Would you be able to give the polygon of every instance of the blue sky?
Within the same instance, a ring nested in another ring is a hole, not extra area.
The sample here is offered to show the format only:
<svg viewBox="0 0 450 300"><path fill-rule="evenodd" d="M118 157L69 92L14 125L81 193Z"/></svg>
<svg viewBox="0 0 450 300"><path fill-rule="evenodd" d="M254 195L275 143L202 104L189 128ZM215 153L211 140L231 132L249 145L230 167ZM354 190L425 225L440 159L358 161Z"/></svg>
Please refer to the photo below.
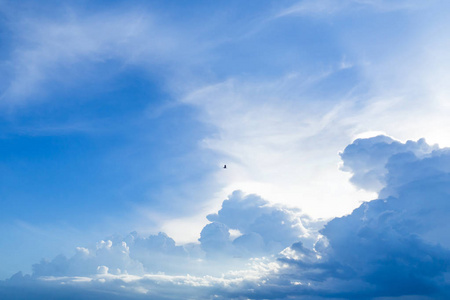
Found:
<svg viewBox="0 0 450 300"><path fill-rule="evenodd" d="M450 168L448 158L450 115L448 5L445 1L322 0L284 1L6 1L0 0L0 275L0 296L30 299L27 287L44 295L100 298L109 294L132 299L151 295L157 299L178 299L180 294L192 295L193 299L224 298L277 299L366 298L443 297L449 293L449 240L446 234L450 195L446 185ZM123 291L114 285L123 282Z"/></svg>

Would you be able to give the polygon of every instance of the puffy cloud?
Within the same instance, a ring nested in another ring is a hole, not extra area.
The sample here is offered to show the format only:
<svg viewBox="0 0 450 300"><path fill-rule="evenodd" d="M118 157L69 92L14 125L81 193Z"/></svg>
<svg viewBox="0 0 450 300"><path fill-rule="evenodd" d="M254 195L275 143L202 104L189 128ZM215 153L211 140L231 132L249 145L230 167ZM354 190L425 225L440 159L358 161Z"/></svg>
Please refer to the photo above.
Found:
<svg viewBox="0 0 450 300"><path fill-rule="evenodd" d="M352 144L348 145L340 155L343 161L342 170L353 173L350 181L359 187L368 190L378 191L386 185L385 177L389 171L386 168L386 164L392 155L399 153L411 152L418 157L422 157L434 150L438 146L429 146L423 138L416 142L412 141L408 141L404 144L394 140L386 136L381 135L376 137L367 139L357 139Z"/></svg>
<svg viewBox="0 0 450 300"><path fill-rule="evenodd" d="M227 253L231 251L231 244L229 228L225 225L217 222L212 223L208 224L202 229L201 236L199 240L201 243L201 248L210 255L223 254Z"/></svg>
<svg viewBox="0 0 450 300"><path fill-rule="evenodd" d="M269 202L256 195L245 195L239 191L235 191L227 200L223 201L222 207L217 214L211 214L207 216L208 220L212 222L203 229L200 240L203 249L208 253L214 248L215 252L219 249L223 249L223 251L233 251L234 255L250 257L261 255L273 254L277 253L298 240L302 239L311 243L315 241L317 230L314 226L321 223L312 222L307 215L301 214L301 210L274 206L269 205ZM238 237L231 242L230 238L229 229L238 230L242 235ZM209 245L214 244L213 248Z"/></svg>
<svg viewBox="0 0 450 300"><path fill-rule="evenodd" d="M269 275L279 270L280 265L268 259L251 259L242 271L237 269L216 276L208 275L170 275L163 273L147 273L142 275L120 274L111 274L106 266L99 266L97 274L86 276L49 276L31 277L20 272L8 280L0 281L0 299L7 299L91 299L149 299L201 299L237 299L241 298L240 294L248 289L257 287Z"/></svg>
<svg viewBox="0 0 450 300"><path fill-rule="evenodd" d="M144 269L142 263L130 257L130 249L125 241L114 243L110 240L102 240L96 244L96 249L89 249L81 247L77 247L75 255L69 258L62 255L57 256L52 261L43 260L39 263L33 265L33 277L50 276L86 276L98 273L106 273L110 272L114 274L128 273L139 274L144 274Z"/></svg>
<svg viewBox="0 0 450 300"><path fill-rule="evenodd" d="M256 257L269 256L277 253L300 239L308 243L312 244L317 236L318 225L298 210L279 206L270 206L269 202L256 195L244 195L241 191L236 191L225 200L222 207L217 213L206 216L211 222L204 227L200 235L199 243L192 243L181 246L163 232L143 238L134 231L126 236L114 235L100 241L93 248L77 247L74 255L70 257L59 255L51 260L43 260L39 263L33 265L31 277L35 279L46 277L86 277L90 278L101 275L127 275L140 276L161 273L176 275L185 274L194 274L200 276L209 276L242 269ZM238 236L229 234L233 230Z"/></svg>
<svg viewBox="0 0 450 300"><path fill-rule="evenodd" d="M77 247L75 255L69 258L62 255L57 256L52 261L42 260L40 263L33 265L33 277L50 276L87 276L95 274L130 274L141 275L147 272L161 272L172 271L176 269L180 270L179 265L180 261L187 261L188 257L188 253L183 246L177 246L172 238L168 237L165 233L159 233L145 238L138 236L137 232L133 232L124 237L117 235L108 238L97 243L95 247L90 249L82 247Z"/></svg>
<svg viewBox="0 0 450 300"><path fill-rule="evenodd" d="M386 185L380 193L380 199L364 203L349 215L331 220L321 231L323 237L312 249L308 249L297 243L282 253L281 262L290 265L284 275L290 282L286 288L295 294L313 294L326 297L357 298L396 297L411 295L443 299L449 297L450 279L450 240L448 236L450 225L447 220L450 213L450 151L446 149L432 149L424 141L400 143L383 136L356 141L346 149L342 155L346 167L359 176L375 171ZM279 288L285 286L278 275L274 280ZM292 282L298 282L297 288L292 287ZM362 176L356 180L365 181Z"/></svg>
<svg viewBox="0 0 450 300"><path fill-rule="evenodd" d="M105 298L138 299L146 297L157 299L175 299L190 297L197 299L405 299L445 299L450 297L450 246L448 217L450 213L450 150L428 146L424 140L402 143L380 135L374 138L357 140L346 148L341 155L345 168L353 173L357 183L376 178L377 184L384 183L379 199L364 203L349 215L331 220L320 230L321 223L309 219L299 211L270 205L260 197L236 192L223 202L222 208L215 214L208 215L209 224L204 227L198 244L177 246L174 240L162 233L145 238L133 233L125 237L115 236L99 242L94 249L79 247L73 258L59 256L49 262L45 261L35 265L31 276L19 273L0 283L0 296L5 299L36 298L57 295L63 298ZM242 233L234 240L230 230ZM378 175L373 177L364 175L371 172Z"/></svg>

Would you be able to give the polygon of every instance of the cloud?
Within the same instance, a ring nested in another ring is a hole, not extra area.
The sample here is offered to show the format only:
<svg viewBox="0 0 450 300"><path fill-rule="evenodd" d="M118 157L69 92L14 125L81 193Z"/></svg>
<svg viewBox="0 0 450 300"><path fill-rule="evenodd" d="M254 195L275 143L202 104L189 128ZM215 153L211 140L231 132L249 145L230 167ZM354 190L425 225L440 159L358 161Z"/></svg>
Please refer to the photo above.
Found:
<svg viewBox="0 0 450 300"><path fill-rule="evenodd" d="M179 32L157 17L146 7L137 8L123 7L119 4L113 5L109 9L101 11L94 10L88 12L76 5L71 7L57 6L52 8L60 17L49 16L42 12L44 6L37 8L33 11L22 11L18 18L15 11L21 8L11 4L5 12L5 25L17 37L14 42L14 51L10 53L7 63L2 65L5 83L0 96L0 104L12 106L40 101L48 101L54 91L61 87L67 89L92 85L91 90L101 88L102 83L129 68L139 68L148 75L157 69L163 75L162 65L176 63L181 71L188 55L192 64L196 59L191 50L195 52L194 47L185 45L184 51L178 51L180 44L189 43Z"/></svg>
<svg viewBox="0 0 450 300"><path fill-rule="evenodd" d="M349 134L348 125L340 122L341 118L354 109L352 102L329 101L330 99L312 99L308 88L318 85L332 75L317 71L315 75L307 76L294 74L266 82L252 82L244 80L231 80L199 89L188 95L182 102L199 107L201 121L217 129L217 134L211 135L203 139L201 144L204 148L218 153L220 159L228 163L226 173L222 170L216 172L215 180L225 187L218 194L222 197L237 189L250 193L256 193L271 202L300 207L311 216L318 218L327 218L348 213L357 206L359 201L372 199L375 194L357 190L348 183L348 176L337 168L339 161L336 152L346 146L345 138L336 138ZM339 199L341 205L335 206L335 199ZM328 189L322 190L326 184Z"/></svg>
<svg viewBox="0 0 450 300"><path fill-rule="evenodd" d="M217 222L212 223L208 224L202 229L201 234L199 241L201 242L201 247L204 251L210 255L214 256L224 254L228 254L231 250L231 244L229 228L225 225Z"/></svg>
<svg viewBox="0 0 450 300"><path fill-rule="evenodd" d="M31 277L36 278L52 276L57 277L90 276L98 274L110 274L117 275L128 274L139 275L162 272L170 274L211 274L210 265L215 265L218 273L232 270L236 265L248 263L249 259L276 254L294 242L300 240L310 244L314 243L318 232L323 223L315 221L303 214L297 209L292 209L281 206L273 206L267 201L256 195L244 195L241 191L236 191L224 201L221 209L215 214L206 216L211 223L205 225L200 234L199 243L191 243L183 245L177 245L175 241L165 233L143 237L134 232L125 236L115 235L106 238L100 241L93 247L77 247L74 255L70 257L59 255L51 260L44 260L33 265ZM217 261L217 257L222 257L226 262ZM230 231L237 233L231 236Z"/></svg>
<svg viewBox="0 0 450 300"><path fill-rule="evenodd" d="M206 299L216 293L218 299L225 299L239 295L241 290L258 285L263 278L278 270L280 266L272 256L300 239L313 245L322 222L316 223L297 209L291 209L280 206L273 206L267 201L256 195L245 195L237 190L224 201L221 209L215 214L207 215L210 222L202 230L199 244L176 245L175 241L163 233L142 237L135 232L126 236L114 235L100 241L93 247L77 247L74 255L68 258L61 254L50 260L43 260L33 266L31 275L24 275L20 272L0 284L0 294L5 300L16 294L23 298L44 297L50 294L65 297L107 298L112 292L113 297L128 299L139 299L145 296L151 296L157 299L176 299L183 295L191 295L197 299ZM237 238L229 234L232 229L240 234Z"/></svg>
<svg viewBox="0 0 450 300"><path fill-rule="evenodd" d="M368 190L379 192L381 188L386 185L386 176L388 172L385 165L394 154L410 152L419 157L423 157L438 148L435 146L429 146L423 138L416 142L412 141L407 141L405 145L386 136L378 136L367 139L358 139L348 146L345 149L340 155L343 162L342 170L353 173L350 181L359 187Z"/></svg>
<svg viewBox="0 0 450 300"><path fill-rule="evenodd" d="M89 249L82 247L77 247L75 256L67 258L61 254L50 261L42 260L40 263L33 265L33 271L32 275L35 277L48 276L84 276L99 273L108 273L108 270L114 274L128 273L139 274L143 274L144 270L142 263L130 258L130 250L126 242L114 243L110 240L102 240L96 244L96 249Z"/></svg>
<svg viewBox="0 0 450 300"><path fill-rule="evenodd" d="M313 227L311 220L307 215L302 214L300 210L296 209L289 209L281 207L271 206L269 202L256 195L250 195L244 196L242 192L236 191L227 199L223 202L222 207L216 214L211 214L207 216L208 220L214 222L205 226L200 239L203 248L210 242L210 236L214 236L211 239L218 248L224 248L213 240L219 237L221 241L228 241L227 247L234 246L234 250L237 255L242 256L253 257L257 254L274 254L282 250L294 242L302 238L306 241L315 239L314 230L318 229ZM229 236L229 229L237 230L242 234L231 242ZM216 234L211 235L213 227ZM313 225L318 227L317 223Z"/></svg>
<svg viewBox="0 0 450 300"><path fill-rule="evenodd" d="M323 0L316 1L308 0L304 0L284 9L276 15L277 18L289 16L328 16L340 13L347 13L362 10L372 10L376 12L390 12L400 10L413 10L423 7L423 2L417 1L397 1L393 3L389 1L381 0L345 0L341 1Z"/></svg>
<svg viewBox="0 0 450 300"><path fill-rule="evenodd" d="M62 255L55 257L52 261L43 260L39 263L33 265L32 277L51 276L88 276L99 273L118 274L128 274L141 275L147 272L183 272L190 269L189 267L184 268L179 265L190 260L189 254L184 246L177 246L172 238L161 232L156 235L151 235L145 238L140 236L135 232L133 232L124 237L117 235L112 236L98 242L94 248L77 247L75 255L69 258ZM195 258L202 256L196 252L196 248L192 246L187 248Z"/></svg>
<svg viewBox="0 0 450 300"><path fill-rule="evenodd" d="M8 280L0 282L0 296L4 299L37 299L53 297L68 299L146 299L178 299L182 298L195 299L238 299L243 289L258 286L257 282L264 280L265 276L278 270L278 264L269 263L264 260L254 260L245 270L229 272L218 276L168 275L162 273L156 274L146 274L141 276L125 274L111 274L105 271L89 277L77 276L50 276L33 279L18 273Z"/></svg>
<svg viewBox="0 0 450 300"><path fill-rule="evenodd" d="M379 199L364 203L348 215L331 220L321 229L322 223L313 221L296 209L274 206L258 196L235 192L226 199L217 213L208 216L209 223L202 230L199 244L178 245L164 233L143 238L134 233L125 237L113 236L98 243L95 248L77 248L76 254L70 258L58 256L51 261L43 261L33 266L33 274L24 276L20 273L0 283L0 294L5 300L16 294L27 296L33 290L36 295L60 294L102 298L109 294L126 299L135 299L151 296L157 299L178 299L180 295L203 299L214 297L218 299L308 299L380 299L412 297L416 299L447 298L450 294L450 245L448 216L450 212L450 150L430 146L423 140L402 143L385 136L356 140L344 150L341 156L348 171L363 175L374 170L384 179L376 183L384 183ZM356 183L372 180L370 176L360 176ZM230 230L238 231L241 235L235 238L230 235Z"/></svg>
<svg viewBox="0 0 450 300"><path fill-rule="evenodd" d="M363 174L378 164L377 170L383 170L386 185L380 194L386 196L363 204L349 215L331 220L321 231L324 239L311 250L295 243L289 251L285 251L281 261L289 264L293 268L284 276L309 287L300 288L296 293L352 298L396 297L410 295L420 295L441 298L448 297L450 283L447 278L450 271L450 240L448 234L450 226L446 220L450 212L450 153L448 149L433 149L423 141L400 143L384 136L380 136L369 139L358 140L347 147L342 156L345 161L352 162L352 171Z"/></svg>
<svg viewBox="0 0 450 300"><path fill-rule="evenodd" d="M72 258L62 256L35 265L35 278L30 279L34 287L48 287L47 292L60 285L86 286L87 292L97 293L99 288L124 296L122 289L136 293L163 293L178 287L205 299L216 292L224 297L270 298L312 296L351 298L367 298L384 295L393 297L405 293L428 295L445 298L448 288L448 239L444 238L447 231L448 201L447 154L419 141L409 146L386 137L356 142L344 152L344 168L353 174L353 183L364 189L380 192L378 200L364 204L349 216L331 221L317 238L296 241L311 230L311 222L282 207L270 209L265 200L237 196L218 213L210 217L212 222L203 229L200 243L178 247L173 240L163 233L149 237L110 237L97 247L79 248ZM192 92L182 101L200 108L202 120L218 129L216 133L204 139L202 145L220 154L230 167L226 173L217 174L213 179L227 186L218 198L237 188L260 193L272 203L279 201L299 206L321 217L344 215L374 194L357 194L347 182L346 173L338 173L336 152L344 147L354 135L367 130L383 130L403 139L430 136L431 141L449 143L448 132L447 42L443 41L446 26L436 27L436 20L394 15L395 22L383 22L386 29L382 33L373 31L349 18L353 31L336 23L320 39L330 35L339 43L338 71L321 70L312 76L301 76L289 69L277 80L258 82L243 78L224 81ZM96 15L92 18L79 17L72 25L70 18L60 22L25 22L21 32L36 33L29 43L13 54L13 68L6 72L8 80L7 100L32 101L45 83L59 77L59 71L71 70L71 66L80 62L86 72L91 64L101 64L103 59L138 65L144 61L150 69L168 52L173 60L173 49L191 49L177 44L180 36L166 40L173 32L161 33L144 12L144 20L133 13L122 19L115 15ZM243 272L228 280L204 275L216 254L221 253L221 262L231 268L245 264L234 256L248 257L276 252L291 243L278 262L271 261L262 265L274 266L271 278L259 277L245 282ZM322 2L303 1L301 7L295 7L285 15L308 13L326 15L346 12L347 6L326 1ZM335 96L336 88L327 89L331 96L327 101L308 92L316 90L335 74L340 77L345 70L359 79L345 83L344 96ZM346 1L360 6L388 8L385 1ZM155 47L143 37L154 35L163 40L162 48ZM125 32L137 20L138 34L128 40ZM425 29L405 32L399 29L405 22ZM341 51L353 68L342 70ZM148 272L185 272L181 275L147 274ZM184 274L199 267L201 275L193 277ZM367 19L367 24L376 25L376 17ZM399 291L392 287L392 281L405 289ZM229 234L233 230L242 234L236 238ZM123 45L116 39L116 35L126 40ZM443 16L427 12L437 20ZM212 287L202 294L204 285ZM358 87L370 86L361 93ZM42 32L33 28L40 23ZM86 270L76 269L85 263ZM75 294L76 288L64 291ZM126 275L125 271L142 275ZM368 43L359 36L369 37ZM336 7L319 6L328 3ZM143 43L144 50L136 46Z"/></svg>
<svg viewBox="0 0 450 300"><path fill-rule="evenodd" d="M447 81L448 53L440 49L448 49L448 42L443 31L448 18L444 13L446 4L440 1L427 4L425 9L428 13L421 15L422 10L407 8L409 2L400 2L406 7L400 12L389 11L389 6L398 7L383 1L344 1L351 9L342 9L346 17L332 22L328 19L319 25L325 41L328 35L333 36L332 45L337 39L339 56L327 57L328 52L317 58L326 68L315 68L306 75L301 70L309 70L309 63L302 61L294 71L287 70L280 76L262 80L234 76L215 84L206 85L188 94L182 102L199 107L200 118L204 123L218 129L216 133L204 138L201 143L205 148L217 152L230 167L226 174L217 172L215 179L224 186L220 199L236 189L257 193L274 203L279 202L300 207L314 217L328 218L349 213L363 201L373 199L378 191L382 186L375 177L366 183L367 190L355 191L349 184L345 173L337 171L338 157L334 155L361 133L379 130L391 134L402 141L426 136L428 141L450 147L450 141L445 131L449 126L448 85L443 84ZM341 1L304 1L300 4L320 5L328 3L339 6ZM301 18L289 18L293 27L307 22ZM343 70L338 67L342 64L343 58L353 67ZM326 95L318 94L317 90L332 92ZM376 14L370 9L383 6L387 9L375 9ZM354 7L368 8L360 11Z"/></svg>
<svg viewBox="0 0 450 300"><path fill-rule="evenodd" d="M111 240L101 241L97 244L96 250L84 248L77 248L77 253L69 259L59 256L49 262L44 261L33 266L33 275L23 275L20 271L7 280L0 282L0 296L4 299L35 299L53 297L68 299L146 299L150 297L154 299L178 299L186 297L194 299L228 299L230 295L238 295L243 287L254 286L266 276L276 271L280 266L271 259L255 258L248 260L240 260L236 263L235 258L223 256L222 262L212 260L204 261L198 258L205 254L198 255L189 245L183 247L171 245L171 239L162 233L146 238L136 238L134 233L124 238L139 240L146 245L147 255L154 259L153 264L149 264L138 254L134 253L136 260L130 258L133 247L127 247L124 241L118 244ZM167 273L160 270L167 270L173 261L177 263L178 268ZM191 274L201 265L200 270L203 274ZM178 250L182 248L188 250L191 257L187 256L184 249L181 254ZM214 274L214 268L221 265L218 274ZM149 267L153 268L142 273L142 270ZM227 265L229 270L224 269L222 265ZM142 260L142 264L137 261L137 257ZM105 263L98 266L94 268L97 263ZM155 265L155 261L159 261L159 266ZM137 245L131 241L130 245Z"/></svg>

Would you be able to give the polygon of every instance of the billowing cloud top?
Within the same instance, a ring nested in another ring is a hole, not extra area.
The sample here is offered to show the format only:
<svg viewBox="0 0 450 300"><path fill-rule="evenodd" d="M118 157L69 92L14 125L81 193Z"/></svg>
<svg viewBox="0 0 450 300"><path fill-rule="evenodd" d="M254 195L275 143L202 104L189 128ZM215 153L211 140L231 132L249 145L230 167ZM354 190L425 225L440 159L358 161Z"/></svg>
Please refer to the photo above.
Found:
<svg viewBox="0 0 450 300"><path fill-rule="evenodd" d="M351 182L357 186L364 189L378 191L386 185L386 175L388 174L387 165L388 160L394 155L400 153L410 152L416 156L423 157L438 148L430 146L422 139L416 142L412 141L408 141L404 144L394 140L389 137L380 135L369 139L357 139L350 145L345 148L344 152L340 154L343 161L342 170L352 172Z"/></svg>
<svg viewBox="0 0 450 300"><path fill-rule="evenodd" d="M344 169L353 173L352 182L364 188L381 188L379 199L364 203L349 215L331 220L325 224L312 220L298 210L274 206L256 195L246 195L238 191L229 196L218 213L206 216L210 222L201 231L199 243L178 246L173 239L162 233L144 238L134 232L125 237L113 236L101 241L93 248L78 247L73 257L58 256L50 261L43 261L34 265L32 274L23 276L20 272L0 284L1 299L41 298L50 295L67 299L137 299L150 297L154 299L325 299L444 299L450 297L450 224L447 219L450 214L450 150L428 145L424 140L402 143L385 136L378 137L356 140L341 153Z"/></svg>

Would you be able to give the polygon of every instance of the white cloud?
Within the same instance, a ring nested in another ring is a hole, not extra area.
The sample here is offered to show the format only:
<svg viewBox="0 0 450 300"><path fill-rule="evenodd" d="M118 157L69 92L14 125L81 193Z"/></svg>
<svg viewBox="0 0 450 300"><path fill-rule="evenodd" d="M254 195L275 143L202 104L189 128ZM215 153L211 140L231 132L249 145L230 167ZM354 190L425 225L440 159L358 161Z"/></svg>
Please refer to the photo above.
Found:
<svg viewBox="0 0 450 300"><path fill-rule="evenodd" d="M345 163L352 162L349 170L357 174L371 169L382 170L386 187L379 193L385 197L362 204L349 215L331 220L319 233L322 224L309 219L298 211L272 205L257 196L236 192L223 202L221 210L207 217L211 222L201 232L200 245L177 246L174 240L162 233L144 238L132 233L126 237L114 236L99 242L94 249L78 247L75 255L68 259L62 256L34 265L32 277L19 273L0 283L0 295L7 299L9 295L29 295L31 289L35 295L75 295L101 298L110 293L129 300L152 296L161 299L178 299L180 295L208 300L213 294L218 299L265 299L273 297L284 299L307 296L323 299L331 296L345 298L408 296L445 298L449 291L450 281L445 279L450 270L449 207L450 153L448 149L430 149L424 141L400 143L387 137L379 136L363 140L357 140L346 148L342 156ZM275 241L291 246L274 249L265 246ZM242 235L234 240L230 237L229 228L236 228ZM235 254L241 255L260 256L247 259ZM269 255L281 251L277 256Z"/></svg>
<svg viewBox="0 0 450 300"><path fill-rule="evenodd" d="M408 140L405 144L395 141L391 138L384 136L378 136L367 139L357 139L343 151L340 155L343 161L342 170L351 172L352 174L350 181L359 187L368 190L379 192L382 188L386 186L386 176L388 172L386 165L390 157L398 153L410 152L419 157L425 156L438 148L436 145L434 147L430 146L422 139L416 142Z"/></svg>
<svg viewBox="0 0 450 300"><path fill-rule="evenodd" d="M238 188L248 193L256 192L273 203L279 202L292 206L301 207L306 213L316 217L327 218L349 212L362 200L369 200L376 195L357 190L348 183L348 176L338 170L339 159L335 154L342 149L346 140L350 140L349 125L341 122L341 117L350 113L354 109L351 103L339 103L323 100L312 101L306 91L311 86L330 76L326 73L311 77L292 75L274 82L256 83L234 80L203 88L189 95L184 101L197 106L202 110L202 121L217 127L218 133L203 140L204 147L216 151L222 155L221 160L227 163L227 169L216 172L215 179L225 186L220 198Z"/></svg>
<svg viewBox="0 0 450 300"><path fill-rule="evenodd" d="M103 240L95 249L79 247L72 258L62 256L35 265L32 285L46 281L51 291L55 286L71 285L91 292L96 289L115 292L120 298L127 294L176 298L189 292L196 293L199 299L217 294L219 298L264 298L298 295L317 295L325 297L363 297L394 296L402 294L448 296L449 252L448 227L449 171L448 150L431 151L422 141L402 145L387 138L376 138L368 141L370 148L362 141L353 144L357 151L344 150L344 166L353 172L353 181L361 187L378 190L386 185L380 194L381 199L363 204L350 215L332 220L312 242L296 240L316 229L307 219L295 215L296 210L271 206L263 200L250 198L229 199L236 207L226 207L216 215L210 216L211 224L206 226L200 244L191 244L181 247L165 234L143 238L133 235ZM370 200L375 194L358 191L347 181L351 175L338 171L338 154L354 136L372 131L386 132L403 140L425 136L433 143L450 144L448 129L450 125L446 73L448 52L439 50L448 48L440 29L431 25L421 31L420 39L405 42L405 48L412 47L412 52L401 52L398 48L387 51L397 55L365 53L365 57L352 57L352 71L361 73L361 79L370 87L363 93L353 93L334 99L313 98L307 91L343 69L339 61L336 69L309 76L291 74L280 79L257 82L244 78L237 78L206 86L188 94L182 101L200 108L202 121L217 128L217 132L203 140L203 146L221 154L220 159L229 167L216 173L213 180L225 186L217 195L216 203L233 190L242 189L247 193L256 192L271 200L303 208L305 213L326 218L344 215L364 201ZM15 94L15 86L35 88L50 72L52 66L65 60L76 62L78 57L95 59L97 52L116 45L117 39L86 34L83 46L74 45L74 54L59 53L58 48L65 44L57 32L57 26L49 26L49 34L56 42L36 47L19 57L16 73L26 75L11 84L10 93ZM239 257L212 263L202 250L212 253L222 252L228 258L236 253L234 248L245 249L249 256L254 252L269 253L266 244L279 238L283 243L276 250L294 242L290 248L282 252L279 262L253 260L248 270L224 272L244 263ZM200 275L176 275L156 274L162 270L183 272L187 269ZM322 13L330 9L303 2L313 6L301 9ZM16 280L29 280L18 275L2 285L8 291ZM213 266L227 275L204 275ZM230 227L243 235L234 240L229 234ZM78 27L68 27L67 32L74 36L78 37ZM383 1L357 1L362 4L385 5ZM101 30L103 25L90 19L87 28L97 24ZM418 47L418 40L430 46L431 50ZM120 49L128 54L134 54L132 46ZM45 50L53 50L55 59L46 56ZM128 23L119 20L118 24L127 27ZM428 39L426 33L438 30ZM144 57L138 49L134 56ZM377 146L388 149L384 153ZM279 227L278 236L273 230ZM233 212L226 216L227 209Z"/></svg>
<svg viewBox="0 0 450 300"><path fill-rule="evenodd" d="M156 18L150 11L116 7L102 12L85 14L81 9L65 9L57 8L62 17L51 19L41 15L28 12L8 24L17 37L15 49L8 62L3 65L7 85L0 98L1 104L12 106L43 100L41 96L50 94L55 84L69 88L83 86L92 82L101 83L130 66L138 67L149 73L163 64L176 63L182 69L182 61L187 62L186 57L190 57L189 63L193 64L195 59L191 52L194 48L187 45L192 42L183 38L182 34ZM102 72L102 67L114 65L117 67ZM183 51L177 50L184 44Z"/></svg>
<svg viewBox="0 0 450 300"><path fill-rule="evenodd" d="M284 9L276 15L276 18L291 16L311 16L315 17L322 16L329 16L340 13L346 14L363 10L371 10L377 12L389 12L401 10L416 10L422 8L427 5L421 1L412 1L404 0L392 2L393 1L377 0L344 0L340 1L326 0L304 0Z"/></svg>
<svg viewBox="0 0 450 300"><path fill-rule="evenodd" d="M223 202L222 207L217 214L211 214L206 217L211 223L205 226L201 233L201 246L208 256L216 256L231 255L235 257L248 257L265 256L278 253L294 242L301 240L306 244L311 245L317 240L318 231L323 224L313 220L298 209L291 209L279 206L271 206L269 202L256 195L244 195L241 191L236 191ZM230 229L238 230L241 235L235 239L230 236Z"/></svg>
<svg viewBox="0 0 450 300"><path fill-rule="evenodd" d="M75 255L68 258L64 255L60 255L51 260L43 260L39 263L33 265L33 277L38 278L45 276L89 276L97 274L128 274L139 275L162 272L169 274L183 274L212 275L230 271L241 265L249 263L249 259L266 256L274 255L296 241L301 240L308 245L314 244L317 239L318 231L324 223L314 221L296 209L291 209L279 206L270 206L268 202L255 195L244 196L241 192L236 191L224 202L221 210L216 214L209 215L208 218L212 223L206 225L200 233L199 243L186 244L182 246L176 244L174 240L164 233L149 236L144 238L133 232L124 237L118 235L114 235L100 241L93 247L77 247ZM237 237L230 236L230 228L241 234ZM189 228L181 228L186 232Z"/></svg>
<svg viewBox="0 0 450 300"><path fill-rule="evenodd" d="M90 299L94 297L98 299L141 299L151 297L155 299L178 299L188 297L194 299L208 299L212 296L216 299L225 299L238 298L242 287L257 287L259 281L264 280L265 276L280 271L280 265L265 259L255 259L249 263L244 270L237 270L225 273L220 276L166 275L162 273L156 274L147 274L140 276L125 274L110 274L107 268L103 266L98 274L89 277L75 276L48 276L33 280L25 276L17 275L11 280L0 282L0 295L7 297L9 292L14 290L18 285L22 287L22 291L15 296L47 297L51 294L68 299Z"/></svg>
<svg viewBox="0 0 450 300"><path fill-rule="evenodd" d="M371 164L386 168L386 185L381 192L384 196L377 200L364 203L349 215L331 220L321 232L324 236L312 247L306 247L301 243L296 243L281 253L280 263L290 265L267 281L268 289L261 288L256 299L263 298L268 295L277 294L279 298L304 295L321 297L384 299L383 297L401 298L410 296L414 299L436 299L448 297L450 283L448 276L450 269L450 240L447 233L450 229L446 217L450 211L449 201L450 197L449 184L450 165L448 149L437 149L425 155L420 150L416 156L411 150L417 151L419 145L426 148L423 141L401 144L384 137L377 137L366 140L355 141L348 149L354 148L343 157L354 162L360 160L360 164L354 164L353 169L357 173L367 171L366 165ZM371 156L379 157L385 155L388 148L391 152L386 160L373 161ZM370 146L370 155L361 155Z"/></svg>
<svg viewBox="0 0 450 300"><path fill-rule="evenodd" d="M352 140L362 134L369 132L387 133L403 141L425 137L431 144L450 145L450 139L445 129L450 126L447 83L445 72L447 68L448 53L439 49L448 49L442 25L445 13L436 13L436 20L429 20L428 15L445 6L442 2L428 3L424 8L428 14L420 14L420 2L402 2L393 4L382 1L351 1L343 3L353 9L347 12L351 21L358 15L354 8L361 7L373 9L388 20L386 27L374 29L364 23L358 30L351 27L338 25L330 27L330 32L339 42L339 49L344 55L325 71L317 71L306 76L299 73L290 73L282 77L257 81L244 76L236 77L198 89L188 94L182 101L200 108L202 121L218 130L201 142L203 146L220 154L220 161L227 164L228 170L215 173L214 181L223 185L222 191L217 194L216 203L233 190L239 189L249 193L257 193L274 203L280 202L301 208L307 213L315 217L330 218L348 213L362 202L373 199L377 194L357 190L349 184L347 175L338 170L339 161L336 155ZM344 76L344 72L349 72L358 79L354 82L343 82L345 93L331 93L326 96L318 96L310 91L320 89L328 79ZM300 6L341 6L335 1L313 2L303 1ZM403 10L397 14L401 22L412 24L404 30L391 19L394 10ZM342 57L352 65L350 69L342 69ZM377 17L364 10L369 22ZM387 46L374 48L374 44Z"/></svg>

